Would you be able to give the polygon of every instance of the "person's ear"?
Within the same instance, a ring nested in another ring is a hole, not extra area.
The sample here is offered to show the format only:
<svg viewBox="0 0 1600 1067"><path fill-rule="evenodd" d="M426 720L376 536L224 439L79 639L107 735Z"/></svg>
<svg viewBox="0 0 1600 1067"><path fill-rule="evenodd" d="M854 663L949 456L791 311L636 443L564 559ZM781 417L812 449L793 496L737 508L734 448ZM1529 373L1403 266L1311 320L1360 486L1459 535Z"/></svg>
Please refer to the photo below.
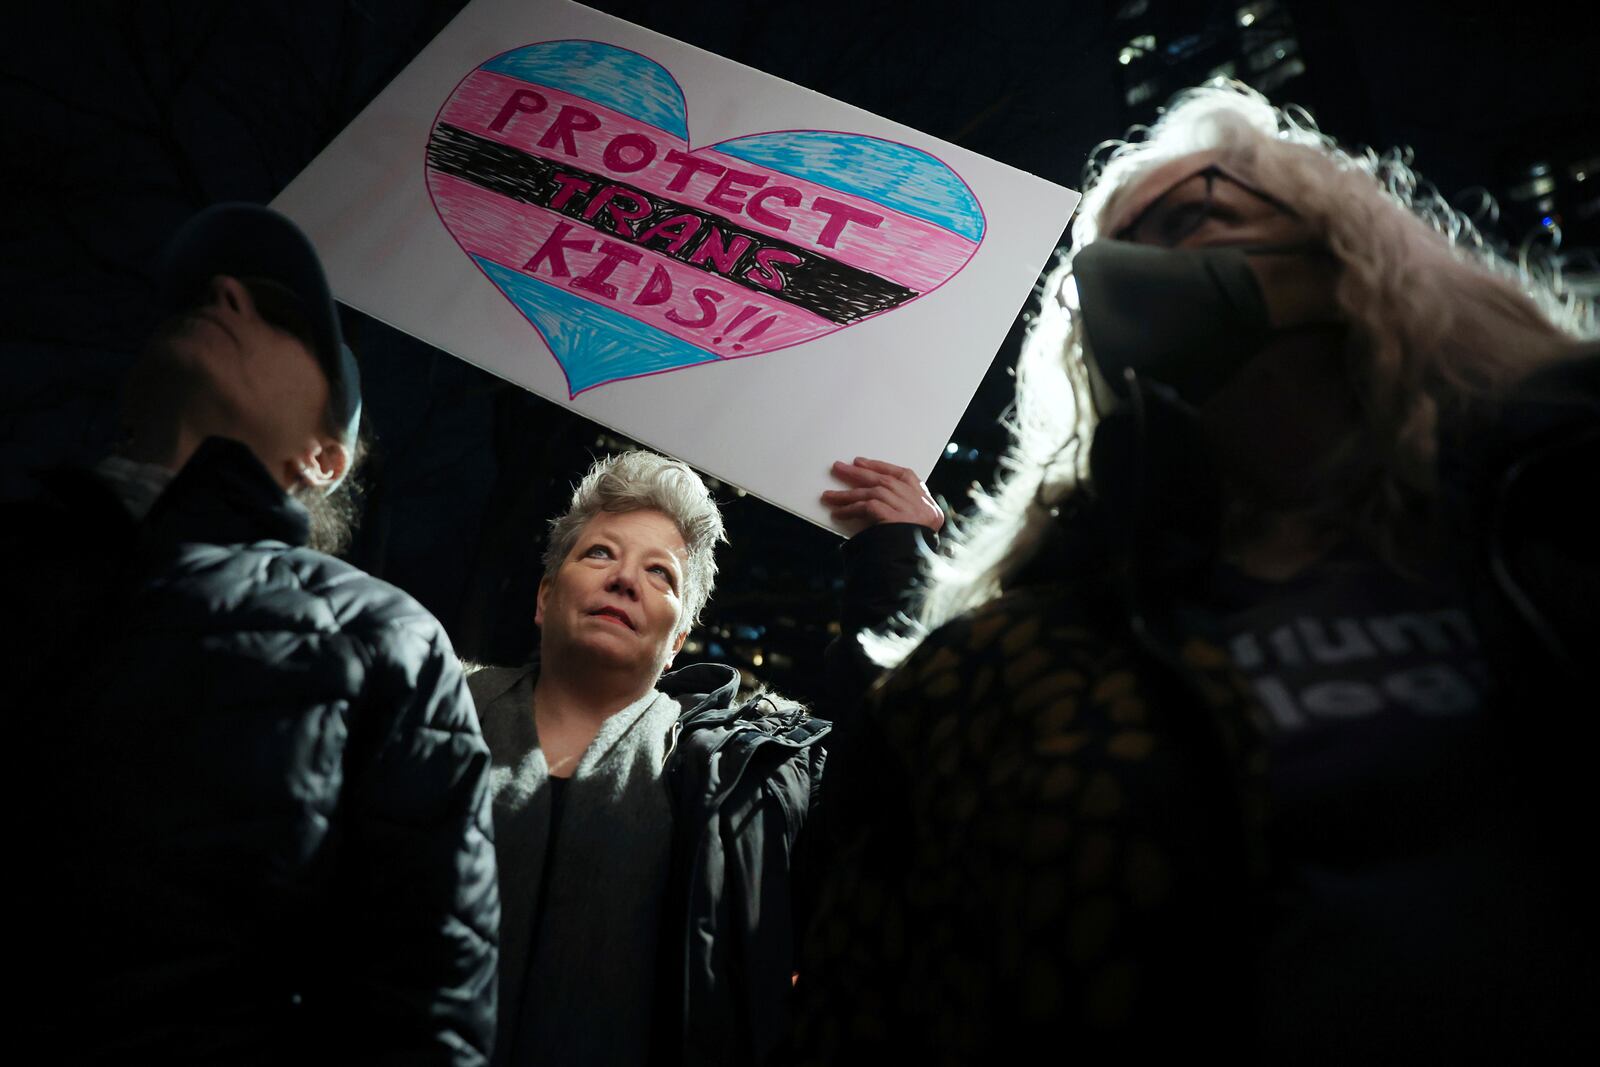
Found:
<svg viewBox="0 0 1600 1067"><path fill-rule="evenodd" d="M671 668L676 656L683 646L688 635L688 629L678 633L671 647L670 651L662 668L663 672Z"/></svg>
<svg viewBox="0 0 1600 1067"><path fill-rule="evenodd" d="M535 625L543 627L545 603L548 591L549 577L543 577L540 581L536 597Z"/></svg>
<svg viewBox="0 0 1600 1067"><path fill-rule="evenodd" d="M340 482L349 466L350 452L344 445L335 439L330 437L311 440L293 459L295 480L324 494Z"/></svg>

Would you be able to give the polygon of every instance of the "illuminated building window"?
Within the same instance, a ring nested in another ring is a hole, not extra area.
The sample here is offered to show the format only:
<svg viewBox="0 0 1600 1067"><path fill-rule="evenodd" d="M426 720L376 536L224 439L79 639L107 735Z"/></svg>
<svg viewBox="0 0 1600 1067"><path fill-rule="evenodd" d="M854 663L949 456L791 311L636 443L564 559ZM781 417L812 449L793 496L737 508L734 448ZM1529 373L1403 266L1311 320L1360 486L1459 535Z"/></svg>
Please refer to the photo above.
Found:
<svg viewBox="0 0 1600 1067"><path fill-rule="evenodd" d="M1236 20L1238 25L1243 28L1248 28L1260 24L1270 16L1277 13L1278 6L1275 0L1261 0L1259 2L1243 5L1236 10Z"/></svg>
<svg viewBox="0 0 1600 1067"><path fill-rule="evenodd" d="M1155 97L1157 92L1158 84L1155 79L1148 79L1128 89L1125 95L1127 106L1137 106Z"/></svg>
<svg viewBox="0 0 1600 1067"><path fill-rule="evenodd" d="M1256 80L1256 88L1266 94L1271 94L1280 86L1292 78L1305 73L1305 64L1297 57L1292 57L1286 61L1271 69Z"/></svg>
<svg viewBox="0 0 1600 1067"><path fill-rule="evenodd" d="M1155 51L1157 44L1154 35L1142 35L1133 39L1119 51L1118 62L1123 65L1128 65L1137 59L1143 59Z"/></svg>
<svg viewBox="0 0 1600 1067"><path fill-rule="evenodd" d="M1299 48L1298 42L1293 38L1283 38L1274 41L1265 46L1250 53L1247 57L1247 63L1251 71L1257 73L1263 72L1292 55L1298 54Z"/></svg>
<svg viewBox="0 0 1600 1067"><path fill-rule="evenodd" d="M1550 194L1556 187L1555 179L1548 174L1548 167L1541 164L1541 169L1537 171L1530 169L1530 173L1535 173L1540 175L1509 190L1509 195L1512 200L1519 201L1524 201Z"/></svg>

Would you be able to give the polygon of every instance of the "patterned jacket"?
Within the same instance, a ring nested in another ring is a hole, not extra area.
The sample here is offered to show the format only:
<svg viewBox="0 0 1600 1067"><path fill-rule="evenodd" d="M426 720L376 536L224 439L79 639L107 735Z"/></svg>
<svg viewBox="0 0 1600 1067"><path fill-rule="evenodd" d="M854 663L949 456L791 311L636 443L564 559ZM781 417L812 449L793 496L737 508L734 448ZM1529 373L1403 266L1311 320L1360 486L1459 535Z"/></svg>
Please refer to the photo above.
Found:
<svg viewBox="0 0 1600 1067"><path fill-rule="evenodd" d="M873 696L858 745L834 752L833 800L862 815L824 887L802 959L797 1062L999 1062L1055 1046L1079 1058L1150 1059L1208 1047L1248 1058L1253 1027L1251 955L1270 918L1264 896L1266 764L1255 705L1220 649L1188 632L1171 607L1209 556L1205 532L1216 528L1214 482L1181 440L1182 423L1128 412L1102 422L1093 445L1097 492L1068 501L1055 528L1007 593L933 633ZM1594 718L1560 713L1592 703L1594 680L1581 651L1600 641L1600 508L1600 358L1565 362L1533 376L1479 422L1459 427L1441 445L1442 500L1450 542L1496 680L1499 713L1514 718L1512 762L1556 772L1530 775L1557 842L1587 822L1579 768L1593 750ZM1555 987L1574 1002L1550 1014L1577 1018L1586 989L1552 959ZM1552 746L1543 725L1558 716L1566 743Z"/></svg>
<svg viewBox="0 0 1600 1067"><path fill-rule="evenodd" d="M1002 597L936 632L894 673L869 705L857 748L836 753L832 801L866 815L842 848L824 886L802 961L797 1039L801 1062L1005 1062L1064 1040L1077 1054L1138 1055L1202 1040L1215 1031L1247 979L1233 937L1259 864L1261 749L1249 718L1250 706L1219 649L1197 639L1156 655L1126 631L1109 637L1073 605L1085 591L1052 581ZM1171 1031L1130 1031L1130 1021L1164 1017Z"/></svg>

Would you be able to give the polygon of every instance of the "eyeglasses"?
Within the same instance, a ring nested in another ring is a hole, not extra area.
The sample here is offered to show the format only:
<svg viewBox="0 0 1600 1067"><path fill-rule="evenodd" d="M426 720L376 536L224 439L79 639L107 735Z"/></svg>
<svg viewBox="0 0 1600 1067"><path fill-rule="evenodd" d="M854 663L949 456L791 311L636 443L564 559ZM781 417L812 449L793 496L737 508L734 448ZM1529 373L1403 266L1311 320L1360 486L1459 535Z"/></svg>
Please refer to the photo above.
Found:
<svg viewBox="0 0 1600 1067"><path fill-rule="evenodd" d="M1144 208L1134 219L1113 234L1115 239L1169 248L1177 247L1212 219L1230 222L1248 222L1272 212L1298 219L1300 214L1277 197L1235 178L1216 164L1211 165L1175 183ZM1233 186L1248 195L1239 197L1217 192L1219 184ZM1256 203L1267 209L1261 212Z"/></svg>

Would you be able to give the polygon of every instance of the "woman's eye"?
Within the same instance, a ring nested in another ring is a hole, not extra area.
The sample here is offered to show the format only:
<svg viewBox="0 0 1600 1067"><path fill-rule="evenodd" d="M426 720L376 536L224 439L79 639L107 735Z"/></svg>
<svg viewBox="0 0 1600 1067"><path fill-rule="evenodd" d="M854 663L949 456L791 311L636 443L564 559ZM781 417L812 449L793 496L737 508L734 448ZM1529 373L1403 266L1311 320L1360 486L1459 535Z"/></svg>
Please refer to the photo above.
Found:
<svg viewBox="0 0 1600 1067"><path fill-rule="evenodd" d="M674 576L671 570L664 565L657 564L649 568L652 572L659 574L669 585L673 585L674 581Z"/></svg>
<svg viewBox="0 0 1600 1067"><path fill-rule="evenodd" d="M590 547L584 554L586 558L609 558L611 554L609 549L602 545L597 544Z"/></svg>
<svg viewBox="0 0 1600 1067"><path fill-rule="evenodd" d="M1173 241L1181 240L1201 227L1210 215L1210 206L1202 201L1178 206L1166 214L1161 222L1160 231L1163 238Z"/></svg>

